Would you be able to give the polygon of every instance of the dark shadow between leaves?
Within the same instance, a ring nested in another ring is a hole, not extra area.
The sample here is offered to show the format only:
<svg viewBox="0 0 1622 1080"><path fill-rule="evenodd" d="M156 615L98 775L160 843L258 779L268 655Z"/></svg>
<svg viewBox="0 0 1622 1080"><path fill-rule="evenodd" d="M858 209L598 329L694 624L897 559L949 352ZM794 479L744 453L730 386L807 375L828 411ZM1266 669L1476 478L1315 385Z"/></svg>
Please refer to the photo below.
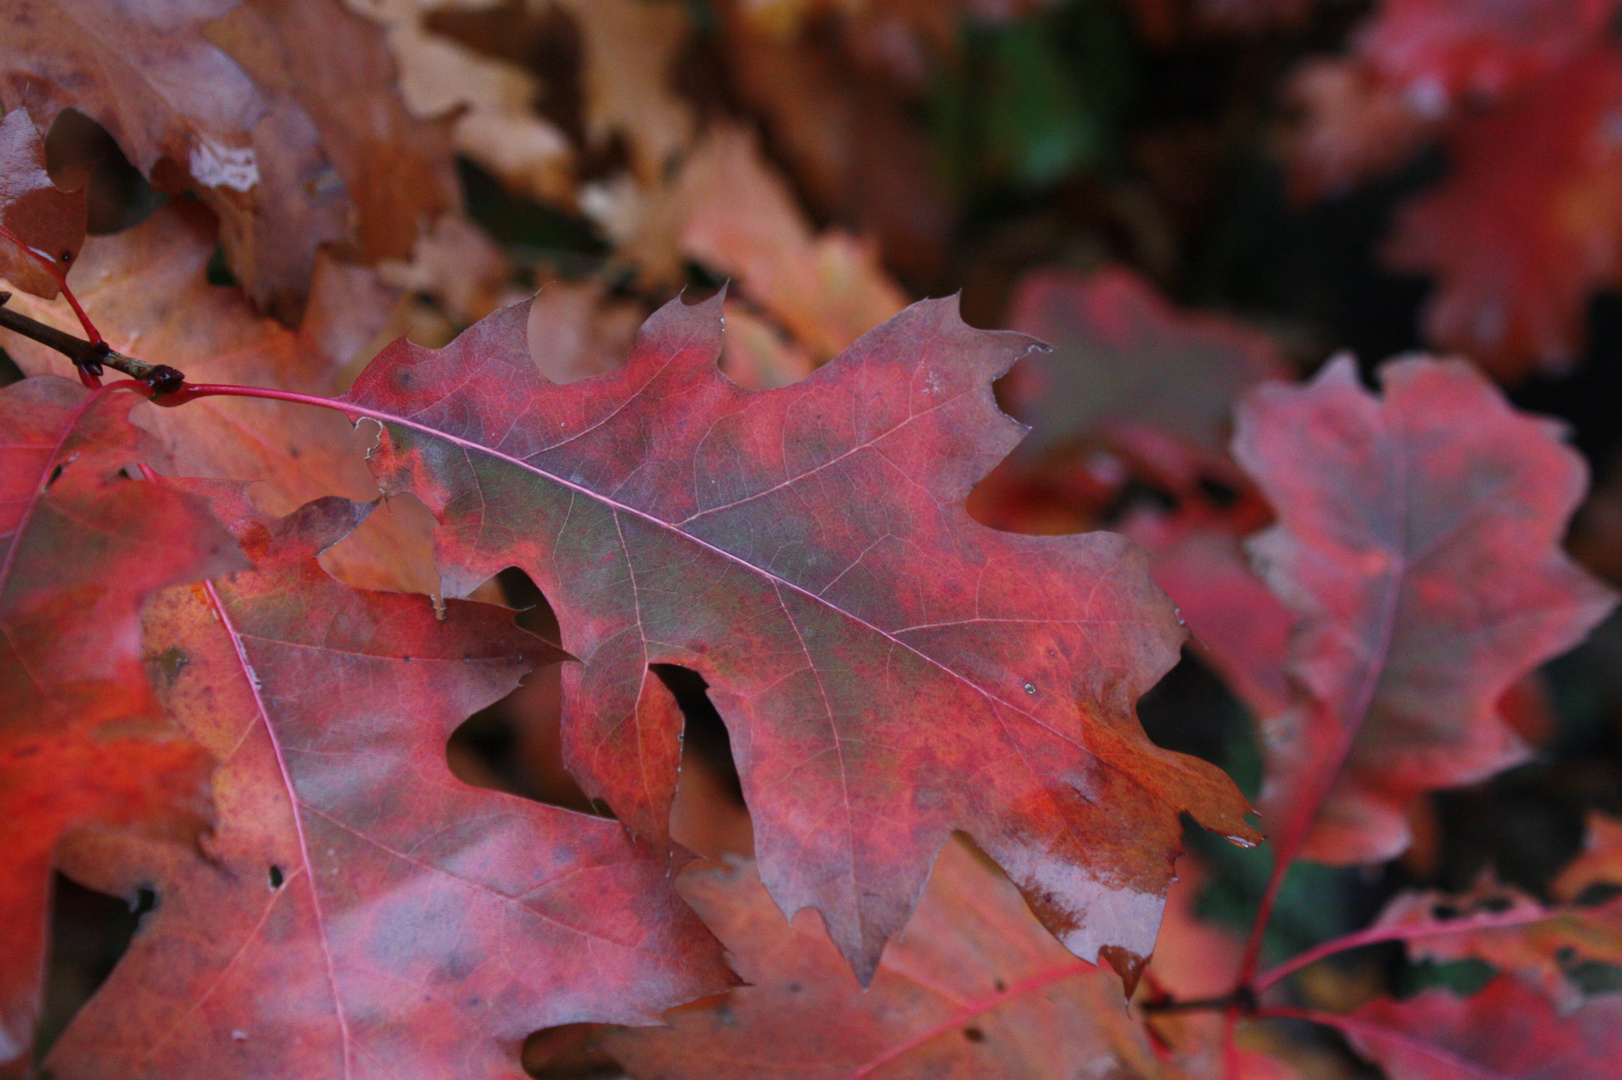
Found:
<svg viewBox="0 0 1622 1080"><path fill-rule="evenodd" d="M452 773L465 783L576 811L606 816L606 808L593 804L563 766L560 735L561 707L561 671L559 665L548 663L528 675L521 685L501 700L472 716L454 731L447 743L447 761ZM516 568L505 569L494 580L503 603L517 611L517 625L551 643L559 640L558 622L552 607L527 574Z"/></svg>
<svg viewBox="0 0 1622 1080"><path fill-rule="evenodd" d="M154 890L140 888L133 903L83 886L58 872L53 879L49 945L45 974L44 1003L35 1038L35 1060L42 1060L79 1010L90 1000L128 949L144 915L157 904Z"/></svg>

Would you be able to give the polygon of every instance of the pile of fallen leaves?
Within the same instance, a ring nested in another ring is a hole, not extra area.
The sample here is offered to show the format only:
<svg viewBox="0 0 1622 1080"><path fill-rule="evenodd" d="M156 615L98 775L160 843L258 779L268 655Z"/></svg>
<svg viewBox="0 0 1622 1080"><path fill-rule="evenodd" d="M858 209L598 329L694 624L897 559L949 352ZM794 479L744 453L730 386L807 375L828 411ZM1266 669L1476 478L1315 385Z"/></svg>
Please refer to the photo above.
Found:
<svg viewBox="0 0 1622 1080"><path fill-rule="evenodd" d="M0 1076L391 1076L1352 1078L1557 1080L1622 1069L1622 706L1610 587L1622 574L1622 514L1610 460L1607 334L1601 290L1622 285L1622 75L1614 2L1390 0L1353 12L1304 0L476 0L208 0L182 5L16 0L0 24L0 766ZM1330 355L1367 338L1447 348L1449 357ZM1602 477L1595 491L1566 426L1517 406L1561 408Z"/></svg>

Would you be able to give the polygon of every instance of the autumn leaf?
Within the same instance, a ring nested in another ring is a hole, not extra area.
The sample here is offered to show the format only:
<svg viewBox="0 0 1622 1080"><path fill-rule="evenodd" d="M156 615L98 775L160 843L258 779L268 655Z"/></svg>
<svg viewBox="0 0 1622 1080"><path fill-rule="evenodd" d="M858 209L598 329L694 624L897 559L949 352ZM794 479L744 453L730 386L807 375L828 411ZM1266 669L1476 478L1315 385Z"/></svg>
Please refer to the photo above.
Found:
<svg viewBox="0 0 1622 1080"><path fill-rule="evenodd" d="M719 298L691 308L674 301L648 320L624 367L600 377L552 387L536 373L525 339L527 307L504 309L437 353L400 341L370 365L340 404L384 429L372 461L385 491L416 493L441 521L437 542L445 595L462 596L501 568L518 565L542 588L559 616L564 647L583 662L566 668L565 760L591 796L603 798L637 834L663 837L676 776L679 716L649 664L681 664L701 674L727 726L754 824L763 881L785 912L816 906L860 976L871 975L885 941L905 923L937 852L952 829L964 830L1009 872L1045 923L1079 956L1103 955L1128 974L1149 954L1185 813L1239 841L1254 839L1233 784L1210 765L1153 747L1137 724L1132 703L1176 661L1182 630L1131 544L1107 533L1049 539L999 533L972 522L961 506L970 486L1018 439L1018 427L995 409L989 384L1032 345L1025 337L969 330L947 300L916 304L802 383L772 392L743 391L717 371Z"/></svg>
<svg viewBox="0 0 1622 1080"><path fill-rule="evenodd" d="M1512 977L1501 975L1480 992L1462 1000L1443 990L1432 990L1405 1001L1379 999L1336 1023L1360 1053L1379 1064L1391 1080L1562 1080L1613 1075L1622 1054L1622 998L1612 995L1592 998L1568 1016L1558 1015L1552 1006Z"/></svg>
<svg viewBox="0 0 1622 1080"><path fill-rule="evenodd" d="M1443 116L1474 97L1477 102L1499 100L1554 72L1604 38L1616 5L1614 0L1522 0L1513 4L1491 5L1462 0L1383 0L1375 17L1359 29L1355 51L1379 69L1383 78L1414 102L1414 108Z"/></svg>
<svg viewBox="0 0 1622 1080"><path fill-rule="evenodd" d="M1606 37L1616 5L1610 0L1543 0L1497 5L1457 0L1388 0L1357 35L1347 57L1307 63L1296 73L1290 93L1303 117L1290 147L1292 184L1297 194L1312 197L1342 192L1357 179L1401 163L1429 139L1441 136L1451 165L1443 182L1402 206L1384 258L1396 270L1434 275L1438 283L1423 313L1425 335L1434 346L1466 352L1506 380L1568 369L1582 347L1589 295L1616 282L1622 241L1622 164L1606 126L1622 91L1622 68Z"/></svg>
<svg viewBox="0 0 1622 1080"><path fill-rule="evenodd" d="M385 331L394 297L363 270L321 261L301 326L296 332L254 312L238 291L208 283L207 268L217 242L215 225L199 207L176 202L156 210L142 225L111 237L93 237L74 273L76 291L114 349L182 369L192 380L241 383L319 394L334 393L352 356ZM134 414L139 424L157 437L183 476L256 481L254 498L271 513L287 513L307 501L332 493L362 501L374 498L377 486L360 459L368 440L332 412L278 402L216 398L197 401L179 409L142 406ZM403 506L392 506L366 520L359 534L334 555L346 580L358 585L430 592L434 588L425 523ZM75 374L71 364L61 355L21 336L9 336L6 349L25 373ZM17 297L11 307L70 332L77 324L67 307Z"/></svg>
<svg viewBox="0 0 1622 1080"><path fill-rule="evenodd" d="M1616 6L1613 0L1526 0L1503 4L1485 4L1464 0L1385 0L1354 35L1346 56L1305 62L1290 79L1289 94L1303 114L1289 152L1295 193L1312 198L1341 193L1355 181L1400 164L1430 138L1483 109L1509 105L1522 93L1538 95L1541 83L1603 41Z"/></svg>
<svg viewBox="0 0 1622 1080"><path fill-rule="evenodd" d="M1379 69L1359 59L1336 58L1306 60L1291 75L1284 94L1295 116L1285 148L1290 194L1298 202L1344 195L1365 177L1393 169L1410 159L1443 124L1445 117L1426 111L1420 104L1384 79Z"/></svg>
<svg viewBox="0 0 1622 1080"><path fill-rule="evenodd" d="M0 276L21 288L48 299L57 295L60 280L22 250L19 244L39 253L64 275L83 245L87 216L86 198L83 191L65 192L57 188L46 171L45 147L25 110L13 109L0 118L0 225L10 236L0 236Z"/></svg>
<svg viewBox="0 0 1622 1080"><path fill-rule="evenodd" d="M917 100L943 56L923 47L929 35L917 33L922 23L942 27L944 3L906 4L911 10L900 19L887 3L874 5L874 20L850 19L858 5L841 2L832 21L834 32L805 33L793 40L762 25L762 5L729 0L719 6L719 39L737 95L751 112L764 118L797 186L817 213L875 237L889 264L922 279L938 274L958 210L948 198L938 173L935 148L916 122ZM955 31L928 42L957 44Z"/></svg>
<svg viewBox="0 0 1622 1080"><path fill-rule="evenodd" d="M749 132L730 126L712 129L694 148L671 183L650 198L624 188L601 187L583 200L622 245L622 254L655 281L679 280L684 259L691 259L736 280L740 292L764 309L820 360L830 358L905 306L905 297L879 264L875 250L836 230L820 235L813 232L783 178L770 169Z"/></svg>
<svg viewBox="0 0 1622 1080"><path fill-rule="evenodd" d="M1565 867L1552 885L1552 891L1562 899L1578 900L1588 889L1596 885L1622 886L1622 821L1597 811L1590 811L1583 848L1575 859Z"/></svg>
<svg viewBox="0 0 1622 1080"><path fill-rule="evenodd" d="M1587 482L1584 464L1563 442L1558 424L1516 414L1483 376L1463 362L1396 361L1381 369L1383 398L1361 389L1353 362L1343 356L1305 387L1263 386L1241 404L1234 452L1278 513L1278 524L1250 544L1271 589L1302 618L1293 640L1289 671L1303 693L1296 704L1264 724L1269 780L1262 802L1284 863L1294 855L1338 863L1381 861L1399 854L1410 842L1403 812L1420 793L1478 780L1525 758L1525 746L1498 717L1497 702L1517 678L1576 643L1614 605L1613 595L1563 556L1558 543Z"/></svg>
<svg viewBox="0 0 1622 1080"><path fill-rule="evenodd" d="M575 17L582 39L584 62L582 94L587 134L592 143L601 147L616 132L625 135L637 174L644 184L655 184L674 155L690 142L695 122L693 105L672 92L671 67L687 40L688 16L682 4L665 0L551 0Z"/></svg>
<svg viewBox="0 0 1622 1080"><path fill-rule="evenodd" d="M244 0L205 27L206 37L226 50L270 100L292 100L309 118L280 134L289 146L311 142L328 163L312 193L329 194L336 187L348 218L340 238L364 263L406 254L419 230L443 213L458 207L459 194L444 126L414 121L399 100L396 69L385 47L382 29L337 0ZM256 142L256 152L267 157L265 184L281 179L270 171L277 163L273 147Z"/></svg>
<svg viewBox="0 0 1622 1080"><path fill-rule="evenodd" d="M817 919L806 912L786 924L748 862L720 871L690 872L680 881L681 892L720 937L737 972L749 984L720 998L669 1013L666 1028L611 1030L598 1040L634 1077L667 1080L796 1080L800 1078L1066 1078L1080 1075L1165 1076L1141 1027L1124 1006L1121 984L1112 973L1077 960L1056 943L1031 916L1016 891L964 843L947 843L913 919L887 950L869 988L857 984Z"/></svg>
<svg viewBox="0 0 1622 1080"><path fill-rule="evenodd" d="M141 666L139 610L147 595L166 586L210 576L244 565L236 546L200 499L121 476L126 465L163 460L159 448L126 420L136 396L114 391L92 393L66 380L43 376L0 389L0 767L0 849L6 856L0 879L0 918L8 929L0 939L0 1065L28 1049L39 1004L51 870L59 839L70 830L93 823L141 825L153 831L193 834L209 814L204 786L210 765L205 754L166 719Z"/></svg>
<svg viewBox="0 0 1622 1080"><path fill-rule="evenodd" d="M0 104L9 110L24 106L43 130L65 109L76 109L103 125L133 164L161 187L189 189L221 218L224 249L233 272L255 304L295 322L310 284L318 251L325 243L351 247L366 261L407 254L419 228L457 204L458 196L445 130L412 120L398 100L395 73L378 28L336 0L302 0L145 7L94 0L22 0L9 6L7 32L0 39Z"/></svg>
<svg viewBox="0 0 1622 1080"><path fill-rule="evenodd" d="M1581 56L1520 102L1460 123L1446 143L1453 168L1441 184L1410 202L1400 212L1385 258L1395 268L1436 275L1439 284L1424 313L1426 336L1437 346L1466 351L1502 377L1516 378L1536 370L1559 371L1569 368L1580 348L1589 293L1617 282L1622 258L1622 158L1607 126L1622 98L1622 62L1614 48L1602 47Z"/></svg>
<svg viewBox="0 0 1622 1080"><path fill-rule="evenodd" d="M1614 901L1588 907L1566 906L1550 909L1520 890L1484 876L1463 894L1445 894L1431 890L1400 893L1384 910L1374 925L1404 929L1414 934L1406 939L1409 956L1443 963L1475 958L1534 986L1564 1014L1579 1005L1584 994L1572 980L1573 969L1584 962L1622 963L1622 903ZM1480 926L1470 926L1471 916L1476 916Z"/></svg>
<svg viewBox="0 0 1622 1080"><path fill-rule="evenodd" d="M679 247L686 255L738 280L740 291L767 310L819 359L831 358L869 330L896 314L906 304L903 293L881 268L876 251L842 232L814 235L782 178L767 168L751 136L737 127L712 131L687 162L664 210L678 221Z"/></svg>
<svg viewBox="0 0 1622 1080"><path fill-rule="evenodd" d="M57 1077L147 1077L409 1075L519 1076L518 1045L536 1027L591 1019L651 1023L663 1008L728 984L714 942L669 886L670 856L628 838L618 824L463 785L446 766L445 739L469 714L505 695L535 665L564 655L513 626L511 611L452 601L441 620L427 597L351 590L328 577L312 560L371 509L331 497L274 520L255 511L237 486L192 483L209 494L255 561L254 569L163 594L147 614L145 648L165 701L188 732L220 761L212 783L220 817L202 852L109 831L85 837L73 847L69 869L97 889L127 895L146 884L159 898L120 966L56 1044L45 1066Z"/></svg>
<svg viewBox="0 0 1622 1080"><path fill-rule="evenodd" d="M1126 268L1113 267L1085 276L1059 269L1034 270L1019 281L1010 304L1009 326L1052 343L1054 351L1029 355L1011 375L1007 392L1014 413L1033 426L1032 439L1021 451L1035 453L1088 439L1124 447L1147 458L1175 459L1179 453L1160 449L1166 443L1197 450L1206 460L1224 458L1233 403L1245 389L1264 379L1284 377L1287 368L1267 335L1223 317L1176 311L1141 278Z"/></svg>

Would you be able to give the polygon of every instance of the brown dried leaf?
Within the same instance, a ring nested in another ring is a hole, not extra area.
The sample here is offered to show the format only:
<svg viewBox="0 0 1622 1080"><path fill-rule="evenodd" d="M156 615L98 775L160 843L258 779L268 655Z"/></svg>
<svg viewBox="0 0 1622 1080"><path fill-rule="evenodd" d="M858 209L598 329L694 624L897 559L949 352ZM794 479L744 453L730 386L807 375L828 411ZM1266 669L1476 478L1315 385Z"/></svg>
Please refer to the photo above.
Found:
<svg viewBox="0 0 1622 1080"><path fill-rule="evenodd" d="M336 393L336 380L356 348L365 348L387 325L394 297L362 271L325 263L301 330L295 333L253 312L236 290L208 284L206 270L214 248L214 224L197 207L172 202L133 230L88 242L76 273L79 296L114 349L184 371L191 381L245 384L320 394ZM258 481L253 495L269 512L286 512L311 499L334 493L358 500L375 499L377 488L363 461L372 432L358 431L332 411L276 401L208 397L179 408L140 407L135 415L160 440L182 475ZM375 587L434 592L428 521L408 504L394 504L377 514L333 558L346 580ZM13 335L5 345L24 372L74 375L63 355ZM69 330L77 328L65 304L18 299L12 305L39 319Z"/></svg>
<svg viewBox="0 0 1622 1080"><path fill-rule="evenodd" d="M0 106L25 106L38 124L47 126L64 108L75 108L105 126L131 161L160 187L190 189L219 216L230 267L254 303L294 320L312 283L317 251L326 243L351 247L366 261L407 252L419 229L456 204L459 198L445 131L410 119L398 101L394 71L377 26L345 10L338 0L202 0L186 5L122 5L103 0L19 0L9 11L8 32L0 41Z"/></svg>
<svg viewBox="0 0 1622 1080"><path fill-rule="evenodd" d="M575 16L584 44L583 96L588 138L599 146L616 133L625 137L638 181L649 187L661 183L671 158L691 142L695 123L693 107L674 93L671 83L671 65L687 40L688 26L684 5L673 0L551 0Z"/></svg>
<svg viewBox="0 0 1622 1080"><path fill-rule="evenodd" d="M687 1080L795 1080L830 1077L899 1078L1067 1078L1082 1075L1166 1077L1147 1039L1123 1003L1121 983L1112 973L1077 960L1056 943L1029 913L1016 890L966 844L956 838L943 849L916 913L891 945L867 989L857 984L816 917L807 911L785 923L749 862L739 862L726 871L691 871L677 886L727 948L730 962L749 985L716 1000L667 1013L668 1027L614 1030L601 1043L635 1077Z"/></svg>
<svg viewBox="0 0 1622 1080"><path fill-rule="evenodd" d="M689 156L674 184L639 208L635 192L619 189L620 196L631 201L624 216L603 222L622 244L622 251L655 279L674 280L683 257L699 260L719 273L736 278L739 291L760 305L820 360L826 360L902 308L906 298L880 267L874 251L843 233L814 234L781 178L767 168L750 134L738 127L720 127L709 132Z"/></svg>
<svg viewBox="0 0 1622 1080"><path fill-rule="evenodd" d="M15 108L0 119L0 224L24 245L43 254L65 274L78 255L86 234L87 204L84 190L66 192L58 189L47 173L44 144L25 110ZM0 235L0 277L37 296L54 299L59 287L58 279L9 239Z"/></svg>

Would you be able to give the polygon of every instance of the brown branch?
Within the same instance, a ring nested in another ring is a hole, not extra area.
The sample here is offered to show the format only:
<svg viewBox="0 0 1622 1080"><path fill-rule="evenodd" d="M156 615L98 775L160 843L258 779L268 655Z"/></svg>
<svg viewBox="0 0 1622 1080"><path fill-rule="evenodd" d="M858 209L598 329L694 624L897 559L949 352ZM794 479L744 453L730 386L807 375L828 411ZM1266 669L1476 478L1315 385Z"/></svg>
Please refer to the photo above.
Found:
<svg viewBox="0 0 1622 1080"><path fill-rule="evenodd" d="M104 341L94 343L76 337L4 306L11 296L10 292L0 292L0 326L64 354L85 374L92 377L100 376L105 367L117 370L146 385L155 395L172 393L182 388L185 375L168 365L153 364L115 351Z"/></svg>
<svg viewBox="0 0 1622 1080"><path fill-rule="evenodd" d="M1171 1013L1201 1011L1223 1011L1236 1008L1242 1014L1253 1014L1258 1006L1255 993L1246 987L1240 987L1227 994L1215 997L1181 1000L1171 997L1147 1000L1137 1006L1145 1013Z"/></svg>

